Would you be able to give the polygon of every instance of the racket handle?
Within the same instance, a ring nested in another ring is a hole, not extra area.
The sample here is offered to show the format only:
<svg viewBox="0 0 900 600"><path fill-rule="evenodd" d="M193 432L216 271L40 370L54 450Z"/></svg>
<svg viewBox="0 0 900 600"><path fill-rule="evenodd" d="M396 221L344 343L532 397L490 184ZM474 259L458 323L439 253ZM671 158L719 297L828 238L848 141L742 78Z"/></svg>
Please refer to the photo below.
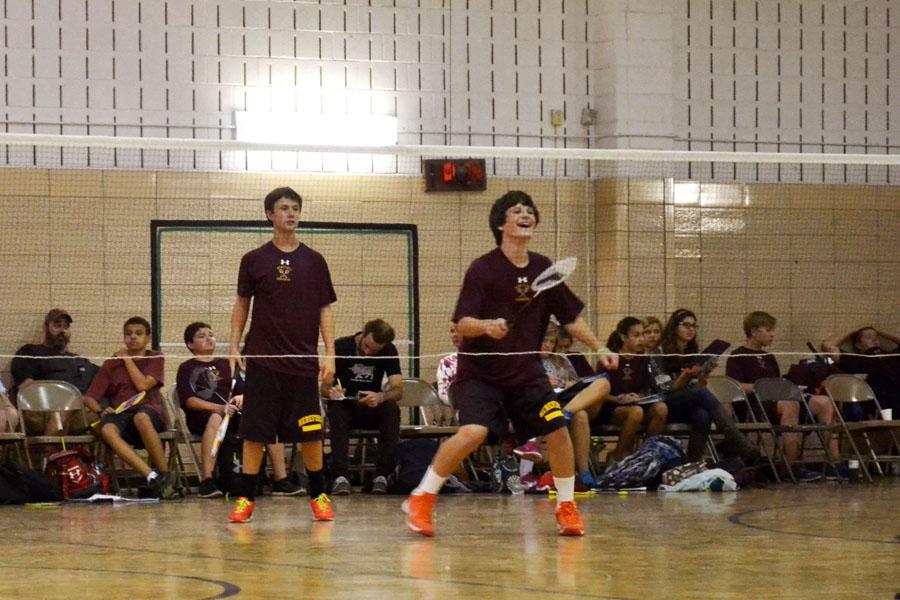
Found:
<svg viewBox="0 0 900 600"><path fill-rule="evenodd" d="M215 458L227 432L231 417L230 415L226 415L224 418L217 431L211 447L211 457Z"/></svg>

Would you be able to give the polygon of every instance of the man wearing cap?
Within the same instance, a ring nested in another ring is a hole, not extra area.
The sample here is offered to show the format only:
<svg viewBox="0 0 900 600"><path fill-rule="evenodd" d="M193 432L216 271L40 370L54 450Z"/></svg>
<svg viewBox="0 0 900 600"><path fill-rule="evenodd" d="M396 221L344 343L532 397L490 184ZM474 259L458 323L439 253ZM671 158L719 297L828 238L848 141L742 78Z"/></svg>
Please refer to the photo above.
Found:
<svg viewBox="0 0 900 600"><path fill-rule="evenodd" d="M71 336L70 326L73 321L68 311L56 307L48 312L44 320L44 339L42 344L27 344L18 349L10 367L13 380L13 394L38 380L61 380L72 384L84 394L100 368L85 359L67 351ZM45 426L44 435L55 435L59 434L55 419L50 419Z"/></svg>

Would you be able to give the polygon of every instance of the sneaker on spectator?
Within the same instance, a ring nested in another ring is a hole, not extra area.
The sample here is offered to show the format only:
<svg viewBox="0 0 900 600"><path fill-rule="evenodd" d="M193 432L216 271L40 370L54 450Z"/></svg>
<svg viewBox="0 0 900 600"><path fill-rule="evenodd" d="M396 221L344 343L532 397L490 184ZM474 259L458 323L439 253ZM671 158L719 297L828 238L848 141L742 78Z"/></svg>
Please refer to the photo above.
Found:
<svg viewBox="0 0 900 600"><path fill-rule="evenodd" d="M526 492L536 491L536 487L538 483L539 479L537 475L533 472L530 472L521 477L521 482L524 487Z"/></svg>
<svg viewBox="0 0 900 600"><path fill-rule="evenodd" d="M306 495L308 490L292 482L289 477L284 477L286 478L274 482L272 485L272 496L291 496Z"/></svg>
<svg viewBox="0 0 900 600"><path fill-rule="evenodd" d="M555 490L555 483L553 477L552 471L547 471L540 477L535 488L536 491L543 492L553 490Z"/></svg>
<svg viewBox="0 0 900 600"><path fill-rule="evenodd" d="M251 521L252 519L255 504L256 503L243 496L238 498L228 518L229 522L236 523L245 523Z"/></svg>
<svg viewBox="0 0 900 600"><path fill-rule="evenodd" d="M590 471L585 471L578 476L577 482L580 482L586 489L585 491L595 488L597 484L596 483L594 478Z"/></svg>
<svg viewBox="0 0 900 600"><path fill-rule="evenodd" d="M352 490L352 486L347 478L343 476L339 476L334 480L332 488L332 495L337 496L343 496L350 495Z"/></svg>
<svg viewBox="0 0 900 600"><path fill-rule="evenodd" d="M200 498L213 498L222 496L222 492L218 488L212 479L204 479L199 485L198 494Z"/></svg>
<svg viewBox="0 0 900 600"><path fill-rule="evenodd" d="M794 466L792 469L794 476L799 482L812 482L820 480L823 475L819 472L808 470L800 466Z"/></svg>
<svg viewBox="0 0 900 600"><path fill-rule="evenodd" d="M531 439L514 449L513 453L522 460L528 460L534 462L540 462L542 458L539 447L535 439Z"/></svg>
<svg viewBox="0 0 900 600"><path fill-rule="evenodd" d="M333 521L335 517L332 507L332 502L328 495L322 492L317 498L311 500L310 503L315 521Z"/></svg>
<svg viewBox="0 0 900 600"><path fill-rule="evenodd" d="M409 530L427 537L434 537L434 527L432 517L433 509L437 498L437 494L425 493L415 495L411 495L403 502L402 509L406 516L405 524Z"/></svg>
<svg viewBox="0 0 900 600"><path fill-rule="evenodd" d="M559 503L556 512L556 518L560 535L567 536L583 536L585 530L583 522L578 512L575 502L569 501Z"/></svg>
<svg viewBox="0 0 900 600"><path fill-rule="evenodd" d="M164 473L160 473L153 480L150 485L153 495L160 499L167 500L174 499L179 492L176 488L176 478L170 471Z"/></svg>
<svg viewBox="0 0 900 600"><path fill-rule="evenodd" d="M829 465L826 470L826 478L829 480L844 480L849 479L849 470L847 466L842 463L837 463L835 466Z"/></svg>
<svg viewBox="0 0 900 600"><path fill-rule="evenodd" d="M388 487L388 483L386 477L382 476L378 476L373 480L370 493L376 495L383 495L387 493Z"/></svg>

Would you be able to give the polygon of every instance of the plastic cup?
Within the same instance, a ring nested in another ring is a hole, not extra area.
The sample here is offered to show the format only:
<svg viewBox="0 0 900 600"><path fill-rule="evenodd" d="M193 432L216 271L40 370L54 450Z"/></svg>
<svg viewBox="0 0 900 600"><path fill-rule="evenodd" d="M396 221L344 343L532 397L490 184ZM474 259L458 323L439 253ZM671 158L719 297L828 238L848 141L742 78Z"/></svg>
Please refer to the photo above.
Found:
<svg viewBox="0 0 900 600"><path fill-rule="evenodd" d="M883 409L879 412L881 412L882 419L888 421L893 420L892 417L892 408L887 408L889 409Z"/></svg>

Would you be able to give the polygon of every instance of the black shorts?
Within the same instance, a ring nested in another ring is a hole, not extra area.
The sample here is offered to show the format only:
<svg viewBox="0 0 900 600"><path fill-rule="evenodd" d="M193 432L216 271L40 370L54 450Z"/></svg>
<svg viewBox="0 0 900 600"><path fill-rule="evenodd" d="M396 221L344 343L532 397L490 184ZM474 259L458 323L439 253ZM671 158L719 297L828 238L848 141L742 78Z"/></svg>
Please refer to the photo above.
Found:
<svg viewBox="0 0 900 600"><path fill-rule="evenodd" d="M239 431L242 438L249 441L269 444L277 442L286 443L318 441L323 440L323 421L319 400L317 378L296 376L274 371L249 361L247 366L243 408Z"/></svg>
<svg viewBox="0 0 900 600"><path fill-rule="evenodd" d="M534 437L548 434L567 426L559 401L548 380L542 384L521 388L506 389L494 386L480 379L470 379L454 383L450 388L450 398L459 411L459 425L475 424L487 427L493 435L502 436L508 432L508 422L512 422L518 439L523 442Z"/></svg>
<svg viewBox="0 0 900 600"><path fill-rule="evenodd" d="M144 445L139 433L134 423L134 418L139 412L149 416L156 432L158 433L164 430L165 426L159 413L148 406L139 406L135 411L128 411L117 414L108 415L101 420L100 430L106 425L111 423L117 427L123 440L132 446L137 449L143 449Z"/></svg>

